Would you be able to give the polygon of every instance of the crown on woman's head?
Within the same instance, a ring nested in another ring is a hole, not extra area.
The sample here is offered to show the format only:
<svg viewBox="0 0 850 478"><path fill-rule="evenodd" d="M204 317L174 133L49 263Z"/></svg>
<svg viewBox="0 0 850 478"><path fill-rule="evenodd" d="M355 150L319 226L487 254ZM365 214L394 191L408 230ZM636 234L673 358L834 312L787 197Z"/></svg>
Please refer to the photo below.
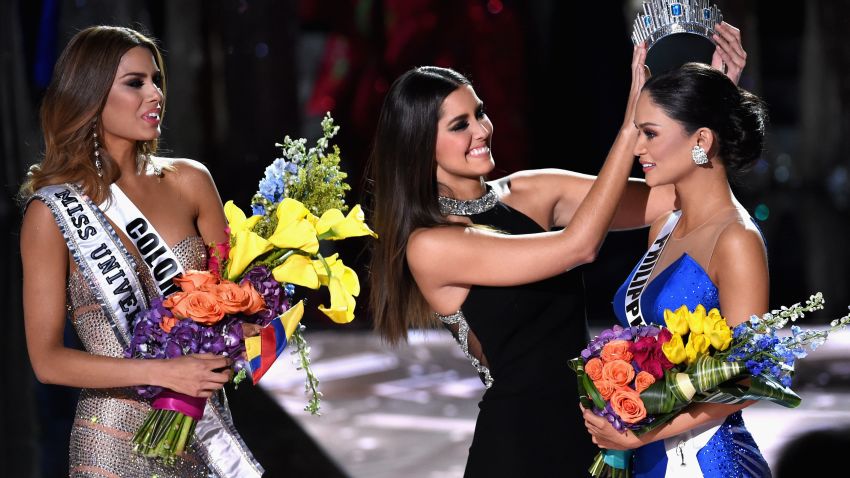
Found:
<svg viewBox="0 0 850 478"><path fill-rule="evenodd" d="M643 11L637 14L633 28L632 41L636 45L646 41L649 49L662 38L672 34L681 33L690 33L700 35L710 40L715 33L715 26L723 20L721 10L707 0L652 0L643 2Z"/></svg>
<svg viewBox="0 0 850 478"><path fill-rule="evenodd" d="M647 64L653 72L662 72L675 68L688 61L697 61L709 64L715 47L712 37L716 32L714 27L723 21L722 12L707 0L650 0L643 2L642 12L638 13L633 26L632 41L636 45L647 41Z"/></svg>

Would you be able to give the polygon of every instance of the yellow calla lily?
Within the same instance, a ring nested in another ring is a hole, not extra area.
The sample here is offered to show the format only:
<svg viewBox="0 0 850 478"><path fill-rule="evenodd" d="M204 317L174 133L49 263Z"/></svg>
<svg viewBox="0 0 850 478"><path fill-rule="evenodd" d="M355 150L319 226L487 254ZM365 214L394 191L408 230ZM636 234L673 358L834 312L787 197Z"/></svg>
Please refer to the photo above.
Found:
<svg viewBox="0 0 850 478"><path fill-rule="evenodd" d="M225 276L229 280L234 280L239 277L248 265L260 255L273 249L274 246L268 241L257 234L249 230L243 229L233 234L235 238L233 245L229 253L229 262Z"/></svg>
<svg viewBox="0 0 850 478"><path fill-rule="evenodd" d="M224 210L227 221L232 234L242 231L248 230L250 231L263 216L254 215L247 219L243 211L230 200L224 206Z"/></svg>
<svg viewBox="0 0 850 478"><path fill-rule="evenodd" d="M349 212L347 216L343 216L342 212L337 209L329 209L323 214L316 224L316 230L321 239L337 240L352 237L364 236L369 235L373 237L378 237L365 223L365 215L360 205L355 205Z"/></svg>
<svg viewBox="0 0 850 478"><path fill-rule="evenodd" d="M320 285L319 279L314 269L311 261L309 257L298 254L293 254L284 261L284 263L276 267L272 271L273 276L278 282L285 283L283 282L299 285L313 289L318 289Z"/></svg>
<svg viewBox="0 0 850 478"><path fill-rule="evenodd" d="M313 261L313 265L316 272L322 285L329 285L329 277L335 277L339 278L346 291L353 296L358 296L360 292L360 286L359 279L355 271L345 265L342 261L338 259L338 252L331 256L324 258L325 263L318 259ZM330 276L328 274L328 267L330 270ZM324 265L327 264L327 269Z"/></svg>
<svg viewBox="0 0 850 478"><path fill-rule="evenodd" d="M703 334L703 325L706 318L706 312L704 307L700 304L698 304L695 310L687 315L688 323L691 333Z"/></svg>
<svg viewBox="0 0 850 478"><path fill-rule="evenodd" d="M279 222L274 232L268 239L275 246L282 249L299 249L310 254L316 254L319 249L318 241L314 227L307 220L300 218L292 221L286 224Z"/></svg>
<svg viewBox="0 0 850 478"><path fill-rule="evenodd" d="M707 353L710 345L709 339L703 334L697 334L692 331L689 337L688 343L685 347L685 352L687 357L687 361L689 364L694 362L698 357Z"/></svg>
<svg viewBox="0 0 850 478"><path fill-rule="evenodd" d="M662 351L669 361L674 364L679 364L686 360L687 357L681 335L674 333L669 341L668 341L662 345Z"/></svg>
<svg viewBox="0 0 850 478"><path fill-rule="evenodd" d="M289 224L298 220L304 219L310 214L306 207L300 202L294 199L288 198L284 198L278 205L275 212L278 222L278 228L287 226Z"/></svg>
<svg viewBox="0 0 850 478"><path fill-rule="evenodd" d="M328 288L330 293L331 303L330 307L320 306L317 308L332 320L337 323L350 323L354 318L354 311L356 303L352 295L348 293L339 278L333 276L329 279Z"/></svg>
<svg viewBox="0 0 850 478"><path fill-rule="evenodd" d="M666 326L673 334L677 334L683 336L689 332L688 317L690 313L687 307L683 305L673 313L670 309L664 309L664 318Z"/></svg>

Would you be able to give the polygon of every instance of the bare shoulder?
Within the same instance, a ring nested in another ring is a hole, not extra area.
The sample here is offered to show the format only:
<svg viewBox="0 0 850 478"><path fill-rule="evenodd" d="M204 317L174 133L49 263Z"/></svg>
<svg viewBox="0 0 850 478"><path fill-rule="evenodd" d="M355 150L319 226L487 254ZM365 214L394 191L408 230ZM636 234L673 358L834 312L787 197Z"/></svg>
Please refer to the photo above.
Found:
<svg viewBox="0 0 850 478"><path fill-rule="evenodd" d="M45 248L64 252L66 248L64 239L55 220L52 212L48 206L40 200L34 199L28 204L22 220L20 238L22 254L26 255L30 251L44 252Z"/></svg>
<svg viewBox="0 0 850 478"><path fill-rule="evenodd" d="M718 237L714 253L714 257L723 262L729 262L749 258L766 258L766 249L762 236L758 228L745 211L738 210L738 219L725 226Z"/></svg>
<svg viewBox="0 0 850 478"><path fill-rule="evenodd" d="M578 173L571 171L553 168L546 168L544 169L539 169L519 171L499 180L499 181L508 183L511 191L519 193L530 192L537 194L545 193L547 191L557 192L562 188L571 184L578 185L586 181L593 182L593 177L588 175Z"/></svg>
<svg viewBox="0 0 850 478"><path fill-rule="evenodd" d="M158 157L152 159L156 164L161 166L166 177L171 176L177 177L181 183L207 183L211 182L212 178L208 168L202 163L193 159L183 158L164 158Z"/></svg>
<svg viewBox="0 0 850 478"><path fill-rule="evenodd" d="M185 158L155 158L155 162L160 162L166 180L171 180L180 196L188 198L197 204L202 202L211 201L213 197L218 198L218 192L209 169L201 162Z"/></svg>

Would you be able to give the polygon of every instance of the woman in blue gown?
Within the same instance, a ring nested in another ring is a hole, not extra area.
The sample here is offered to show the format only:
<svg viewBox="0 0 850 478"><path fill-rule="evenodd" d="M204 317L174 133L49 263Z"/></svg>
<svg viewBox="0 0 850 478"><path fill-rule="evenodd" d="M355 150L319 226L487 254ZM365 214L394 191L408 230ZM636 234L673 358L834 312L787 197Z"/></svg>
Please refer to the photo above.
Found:
<svg viewBox="0 0 850 478"><path fill-rule="evenodd" d="M760 157L764 135L765 113L762 101L740 88L719 71L704 65L688 64L682 68L647 80L638 101L634 122L641 132L633 154L638 156L649 186L674 185L677 197L677 210L658 219L650 230L649 250L614 296L614 308L621 325L644 323L664 324L664 309L676 310L683 305L693 310L700 304L707 310L718 308L731 327L768 310L768 270L764 242L757 227L733 195L728 179L750 166ZM767 477L771 472L743 422L740 410L750 403L736 405L714 404L693 404L668 423L639 437L628 431L619 433L604 419L585 411L585 424L599 448L634 449L632 468L636 477Z"/></svg>

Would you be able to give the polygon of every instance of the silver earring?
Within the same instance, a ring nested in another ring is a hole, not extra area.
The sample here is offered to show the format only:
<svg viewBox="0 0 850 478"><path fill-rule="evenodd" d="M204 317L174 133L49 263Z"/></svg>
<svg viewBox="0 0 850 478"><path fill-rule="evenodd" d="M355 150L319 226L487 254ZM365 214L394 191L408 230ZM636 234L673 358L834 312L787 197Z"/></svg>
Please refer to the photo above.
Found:
<svg viewBox="0 0 850 478"><path fill-rule="evenodd" d="M707 156L706 151L698 144L693 147L692 152L692 158L693 162L697 165L702 165L707 164L709 160Z"/></svg>
<svg viewBox="0 0 850 478"><path fill-rule="evenodd" d="M93 128L92 137L94 145L94 161L97 172L98 177L101 178L103 177L103 171L101 158L99 148L100 150L100 145L98 140L96 119L93 123Z"/></svg>

